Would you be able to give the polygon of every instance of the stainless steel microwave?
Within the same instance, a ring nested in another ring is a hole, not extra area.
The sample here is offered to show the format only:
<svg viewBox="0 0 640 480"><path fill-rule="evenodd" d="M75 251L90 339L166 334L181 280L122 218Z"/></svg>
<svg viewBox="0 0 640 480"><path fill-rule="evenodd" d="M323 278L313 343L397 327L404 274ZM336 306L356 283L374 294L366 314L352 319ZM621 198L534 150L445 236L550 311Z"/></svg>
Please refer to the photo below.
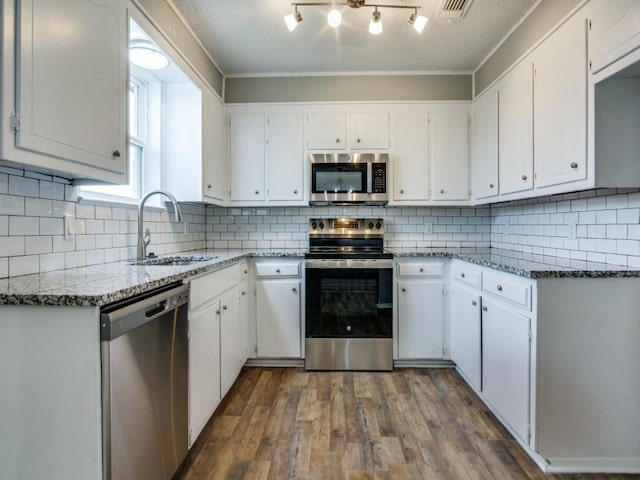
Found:
<svg viewBox="0 0 640 480"><path fill-rule="evenodd" d="M388 201L388 153L312 153L310 157L311 184L310 205L385 205Z"/></svg>

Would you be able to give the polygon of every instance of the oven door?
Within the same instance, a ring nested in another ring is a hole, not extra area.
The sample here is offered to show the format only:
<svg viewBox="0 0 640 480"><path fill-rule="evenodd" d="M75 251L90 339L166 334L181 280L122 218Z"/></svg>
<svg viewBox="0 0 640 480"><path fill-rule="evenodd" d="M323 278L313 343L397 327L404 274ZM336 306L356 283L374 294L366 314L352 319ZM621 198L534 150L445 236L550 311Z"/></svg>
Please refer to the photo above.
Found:
<svg viewBox="0 0 640 480"><path fill-rule="evenodd" d="M343 260L306 260L306 338L392 338L392 260L384 259L373 260L369 259Z"/></svg>

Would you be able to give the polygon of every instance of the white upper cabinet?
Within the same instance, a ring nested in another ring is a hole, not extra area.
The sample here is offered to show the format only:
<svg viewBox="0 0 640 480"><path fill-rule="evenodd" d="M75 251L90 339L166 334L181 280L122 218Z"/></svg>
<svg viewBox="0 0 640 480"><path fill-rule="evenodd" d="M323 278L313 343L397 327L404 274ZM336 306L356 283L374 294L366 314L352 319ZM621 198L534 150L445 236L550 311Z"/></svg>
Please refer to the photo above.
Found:
<svg viewBox="0 0 640 480"><path fill-rule="evenodd" d="M351 113L350 116L349 140L348 147L353 150L364 149L389 149L389 113L385 112L368 112L366 113Z"/></svg>
<svg viewBox="0 0 640 480"><path fill-rule="evenodd" d="M307 148L310 150L342 150L346 149L347 140L346 136L347 124L347 115L343 112L311 112L307 114Z"/></svg>
<svg viewBox="0 0 640 480"><path fill-rule="evenodd" d="M362 150L389 149L389 112L357 112L351 113L341 112L311 111L307 113L307 150Z"/></svg>
<svg viewBox="0 0 640 480"><path fill-rule="evenodd" d="M498 94L496 88L491 88L478 97L473 105L473 157L474 161L473 174L473 185L474 199L478 200L491 198L497 196L499 192L499 184L498 167L499 163L498 152Z"/></svg>
<svg viewBox="0 0 640 480"><path fill-rule="evenodd" d="M469 154L468 113L464 111L435 111L429 113L429 156L432 170L433 200L469 200Z"/></svg>
<svg viewBox="0 0 640 480"><path fill-rule="evenodd" d="M3 2L3 94L2 119L16 129L14 140L8 124L3 130L2 158L41 168L47 168L74 177L94 178L110 182L127 182L127 107L128 73L127 49L128 33L127 9L121 2L102 0L73 0L53 2L49 0L20 0L14 13L14 2ZM10 23L11 18L16 18L16 36Z"/></svg>
<svg viewBox="0 0 640 480"><path fill-rule="evenodd" d="M640 46L640 2L636 0L600 0L590 19L589 42L589 57L591 72L596 73L625 55Z"/></svg>
<svg viewBox="0 0 640 480"><path fill-rule="evenodd" d="M428 134L428 120L427 111L409 112L393 112L391 119L391 160L393 168L393 184L392 195L393 201L406 202L427 201L429 197L429 166L428 155L429 151Z"/></svg>
<svg viewBox="0 0 640 480"><path fill-rule="evenodd" d="M217 203L222 203L226 200L227 180L227 137L225 104L213 92L205 89L203 93L203 196Z"/></svg>
<svg viewBox="0 0 640 480"><path fill-rule="evenodd" d="M252 202L261 202L265 200L265 115L261 113L234 113L229 116L229 148L231 201Z"/></svg>
<svg viewBox="0 0 640 480"><path fill-rule="evenodd" d="M534 53L534 140L535 188L541 188L585 179L587 175L587 103L586 20L583 16L575 15L547 39Z"/></svg>
<svg viewBox="0 0 640 480"><path fill-rule="evenodd" d="M532 83L533 71L533 65L527 57L503 78L498 85L499 98L499 189L501 194L506 194L525 191L533 189L533 87Z"/></svg>
<svg viewBox="0 0 640 480"><path fill-rule="evenodd" d="M302 113L272 113L267 115L266 173L267 177L268 201L301 201L304 197L304 126Z"/></svg>

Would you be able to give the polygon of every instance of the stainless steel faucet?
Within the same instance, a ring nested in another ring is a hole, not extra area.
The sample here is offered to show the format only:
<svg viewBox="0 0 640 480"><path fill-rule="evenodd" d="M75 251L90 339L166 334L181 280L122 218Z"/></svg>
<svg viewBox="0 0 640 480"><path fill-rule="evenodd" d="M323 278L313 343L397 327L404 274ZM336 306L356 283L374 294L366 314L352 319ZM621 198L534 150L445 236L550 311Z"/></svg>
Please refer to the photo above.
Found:
<svg viewBox="0 0 640 480"><path fill-rule="evenodd" d="M176 222L180 222L184 221L181 209L174 195L167 191L159 190L155 190L149 192L142 197L138 205L138 233L137 256L137 260L144 260L146 257L146 248L150 240L150 234L145 235L143 231L144 225L143 214L144 210L144 206L149 197L156 194L164 195L170 200L174 208L175 220Z"/></svg>

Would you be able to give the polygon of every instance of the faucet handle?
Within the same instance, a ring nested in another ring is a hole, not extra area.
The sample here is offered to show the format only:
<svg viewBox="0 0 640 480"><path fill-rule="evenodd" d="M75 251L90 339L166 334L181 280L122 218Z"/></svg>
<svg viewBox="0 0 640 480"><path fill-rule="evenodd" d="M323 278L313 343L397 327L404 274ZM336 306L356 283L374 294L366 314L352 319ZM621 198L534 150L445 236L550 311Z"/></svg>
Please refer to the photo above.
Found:
<svg viewBox="0 0 640 480"><path fill-rule="evenodd" d="M149 245L151 238L151 233L149 228L146 228L144 232L143 241L145 248Z"/></svg>

